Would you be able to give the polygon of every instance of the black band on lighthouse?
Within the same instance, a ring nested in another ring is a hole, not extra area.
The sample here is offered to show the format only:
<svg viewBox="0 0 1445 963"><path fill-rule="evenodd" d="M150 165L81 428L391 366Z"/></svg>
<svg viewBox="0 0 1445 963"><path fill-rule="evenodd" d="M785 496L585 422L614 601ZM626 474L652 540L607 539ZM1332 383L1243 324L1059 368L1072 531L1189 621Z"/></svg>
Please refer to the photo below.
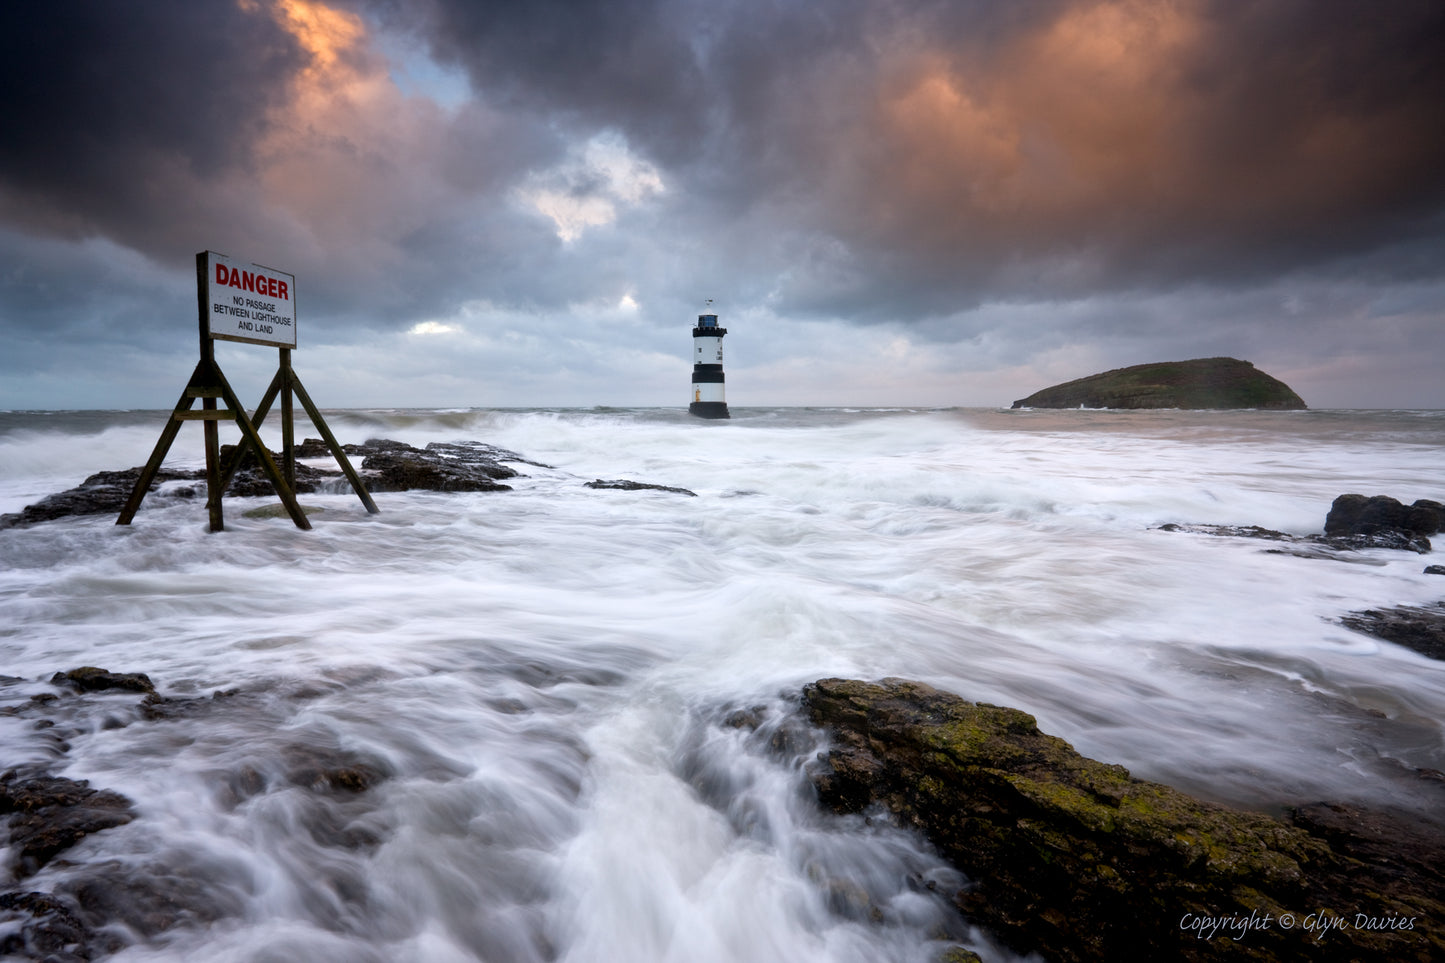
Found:
<svg viewBox="0 0 1445 963"><path fill-rule="evenodd" d="M730 417L725 398L725 377L723 373L722 340L728 329L719 327L717 314L709 312L698 316L696 324L692 330L695 345L693 353L694 360L689 411L694 416L711 419L725 419Z"/></svg>

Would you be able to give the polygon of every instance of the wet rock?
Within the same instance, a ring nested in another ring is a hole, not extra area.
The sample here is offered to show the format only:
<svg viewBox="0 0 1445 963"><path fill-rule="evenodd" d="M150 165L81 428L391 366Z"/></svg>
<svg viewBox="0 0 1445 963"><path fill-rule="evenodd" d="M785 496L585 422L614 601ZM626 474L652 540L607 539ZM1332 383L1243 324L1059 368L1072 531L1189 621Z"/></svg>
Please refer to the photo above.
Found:
<svg viewBox="0 0 1445 963"><path fill-rule="evenodd" d="M1421 534L1392 529L1383 529L1366 534L1310 535L1299 536L1255 526L1243 526L1167 523L1157 527L1162 531L1201 534L1219 537L1236 537L1257 539L1287 543L1288 548L1267 550L1276 554L1287 554L1299 557L1328 559L1344 561L1357 561L1342 554L1377 548L1412 551L1421 554L1428 554L1432 549L1429 539Z"/></svg>
<svg viewBox="0 0 1445 963"><path fill-rule="evenodd" d="M609 480L597 479L585 483L585 487L596 489L612 489L632 491L641 490L655 490L683 494L696 498L696 493L684 488L672 487L649 483L644 483L623 479Z"/></svg>
<svg viewBox="0 0 1445 963"><path fill-rule="evenodd" d="M1445 575L1445 565L1430 565L1423 570L1423 574Z"/></svg>
<svg viewBox="0 0 1445 963"><path fill-rule="evenodd" d="M1415 845L1398 835L1349 849L1308 831L1308 813L1299 825L1201 802L1164 785L1134 779L1125 769L1082 757L1061 739L1040 732L1031 716L1018 710L969 702L916 682L889 679L879 684L828 678L803 688L803 708L812 722L828 729L836 742L810 773L822 801L837 812L860 812L880 804L902 823L917 828L975 883L956 900L967 915L1020 950L1063 961L1131 959L1355 959L1430 960L1445 955L1445 879L1433 865L1419 867L1420 876L1393 875L1388 855ZM1416 920L1410 931L1343 926L1317 942L1312 933L1279 925L1286 912L1297 922L1323 911L1350 917ZM1233 938L1202 939L1186 925L1189 919L1250 919L1274 922Z"/></svg>
<svg viewBox="0 0 1445 963"><path fill-rule="evenodd" d="M1338 621L1347 627L1404 646L1430 658L1445 661L1445 602L1419 607L1407 606L1379 609L1369 609L1347 614Z"/></svg>
<svg viewBox="0 0 1445 963"><path fill-rule="evenodd" d="M977 953L958 946L953 946L945 950L937 959L937 963L984 963Z"/></svg>
<svg viewBox="0 0 1445 963"><path fill-rule="evenodd" d="M6 923L20 923L19 928L0 937L0 956L63 963L91 959L92 933L76 915L76 907L50 894L38 892L11 892L0 894L0 928Z"/></svg>
<svg viewBox="0 0 1445 963"><path fill-rule="evenodd" d="M510 486L499 484L495 479L515 477L518 472L501 464L479 449L467 448L469 457L459 457L454 449L462 446L443 446L422 450L398 443L377 446L368 441L361 466L362 477L367 489L374 492L405 491L416 489L451 492L508 491Z"/></svg>
<svg viewBox="0 0 1445 963"><path fill-rule="evenodd" d="M248 448L246 457L233 476L226 489L226 497L256 497L271 496L275 494L275 487L255 456ZM314 493L334 479L343 475L339 469L321 469L297 461L295 465L295 480L294 491L298 494ZM229 469L231 462L235 459L238 446L227 445L220 448L220 462L223 473ZM280 469L283 459L280 453L271 452L273 460Z"/></svg>
<svg viewBox="0 0 1445 963"><path fill-rule="evenodd" d="M68 516L99 514L119 514L128 499L141 474L142 467L135 467L127 470L99 472L88 477L77 487L48 496L39 502L24 507L20 512L0 515L0 529L23 527ZM204 471L176 471L162 468L157 474L149 492L154 492L166 481L205 479Z"/></svg>
<svg viewBox="0 0 1445 963"><path fill-rule="evenodd" d="M380 765L344 751L320 747L297 745L286 750L287 773L286 778L291 784L321 792L336 791L351 793L363 792L385 779L390 773Z"/></svg>
<svg viewBox="0 0 1445 963"><path fill-rule="evenodd" d="M242 913L244 908L233 892L192 866L134 866L112 862L88 867L85 876L67 881L58 889L77 903L76 915L93 929L120 924L142 938L150 938L181 925L202 925Z"/></svg>
<svg viewBox="0 0 1445 963"><path fill-rule="evenodd" d="M32 875L52 859L91 833L126 824L134 818L128 799L113 791L92 789L87 782L40 774L23 777L15 769L0 775L0 815L10 814L7 831L14 858L13 870L19 879Z"/></svg>
<svg viewBox="0 0 1445 963"><path fill-rule="evenodd" d="M1159 530L1171 532L1183 532L1224 537L1241 537L1280 541L1297 541L1297 536L1257 526L1239 526L1167 523L1159 526Z"/></svg>
<svg viewBox="0 0 1445 963"><path fill-rule="evenodd" d="M1407 507L1393 497L1378 495L1369 497L1358 494L1344 494L1335 499L1326 518L1324 529L1326 535L1371 535L1382 532L1400 532L1423 536L1427 536L1445 529L1445 507L1438 502L1422 499Z"/></svg>
<svg viewBox="0 0 1445 963"><path fill-rule="evenodd" d="M725 727L735 729L745 729L749 731L756 731L762 724L767 715L767 705L757 705L730 711L724 718L721 724Z"/></svg>
<svg viewBox="0 0 1445 963"><path fill-rule="evenodd" d="M519 473L501 462L511 462L550 467L524 458L516 452L478 442L432 443L425 450L388 439L371 439L360 445L349 444L342 447L350 459L362 459L358 472L369 492L427 490L454 492L511 490L510 486L497 483L497 479L516 477ZM120 514L143 469L136 467L125 470L95 473L77 487L48 497L15 513L0 515L0 529L21 527L73 515ZM265 497L274 495L274 487L250 451L226 488L226 497ZM296 492L306 494L337 487L344 476L340 470L295 462ZM203 470L180 471L160 468L149 491L153 493L166 481L201 482L199 486L168 490L168 496L193 498L204 494L206 474ZM331 457L328 447L320 439L307 439L295 448L297 459ZM222 470L228 469L240 446L226 445L220 451ZM273 458L280 466L281 454L272 451Z"/></svg>
<svg viewBox="0 0 1445 963"><path fill-rule="evenodd" d="M80 692L91 692L115 690L155 694L154 685L145 673L114 673L98 667L84 666L65 672L56 672L49 681L55 685L70 688Z"/></svg>

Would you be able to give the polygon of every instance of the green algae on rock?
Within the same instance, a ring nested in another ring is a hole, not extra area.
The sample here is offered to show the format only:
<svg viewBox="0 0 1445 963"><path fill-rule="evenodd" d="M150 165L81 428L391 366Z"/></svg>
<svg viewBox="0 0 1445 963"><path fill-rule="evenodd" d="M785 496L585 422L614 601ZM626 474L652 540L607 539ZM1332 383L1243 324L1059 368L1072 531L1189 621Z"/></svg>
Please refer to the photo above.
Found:
<svg viewBox="0 0 1445 963"><path fill-rule="evenodd" d="M1255 409L1294 410L1308 407L1288 385L1255 368L1251 362L1222 357L1183 361L1143 364L1109 371L1049 387L1013 403L1012 408L1225 409Z"/></svg>
<svg viewBox="0 0 1445 963"><path fill-rule="evenodd" d="M880 803L905 825L916 827L974 883L956 902L974 921L1024 952L1037 951L1049 960L1172 959L1358 959L1427 960L1445 957L1445 880L1429 861L1361 860L1346 847L1267 815L1207 804L1166 786L1133 778L1124 768L1082 757L1062 739L1039 732L1033 717L1019 710L972 703L917 682L891 679L878 684L829 678L804 687L802 705L814 723L829 729L836 742L810 773L822 801L837 812L858 812ZM1344 919L1319 939L1303 922ZM1355 926L1356 918L1398 922L1396 929Z"/></svg>

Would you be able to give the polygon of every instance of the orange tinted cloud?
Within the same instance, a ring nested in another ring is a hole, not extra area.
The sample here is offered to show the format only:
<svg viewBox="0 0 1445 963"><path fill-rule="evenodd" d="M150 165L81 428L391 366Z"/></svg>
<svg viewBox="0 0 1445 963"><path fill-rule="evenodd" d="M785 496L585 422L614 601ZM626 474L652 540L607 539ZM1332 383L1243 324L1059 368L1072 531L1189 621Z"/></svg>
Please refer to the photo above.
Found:
<svg viewBox="0 0 1445 963"><path fill-rule="evenodd" d="M879 178L905 194L903 207L919 212L934 211L970 222L1020 218L1067 221L1118 195L1156 191L1174 163L1181 100L1178 67L1201 32L1187 5L1108 1L1070 6L1043 31L1015 37L984 66L958 62L944 49L919 58L912 76L899 93L881 99L877 119L895 176Z"/></svg>

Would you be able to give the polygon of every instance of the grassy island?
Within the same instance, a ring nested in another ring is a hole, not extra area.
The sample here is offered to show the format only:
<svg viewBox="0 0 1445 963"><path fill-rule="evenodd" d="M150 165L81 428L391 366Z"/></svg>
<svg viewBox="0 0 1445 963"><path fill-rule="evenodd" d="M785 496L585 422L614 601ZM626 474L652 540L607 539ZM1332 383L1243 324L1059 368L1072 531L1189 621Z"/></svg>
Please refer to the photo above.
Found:
<svg viewBox="0 0 1445 963"><path fill-rule="evenodd" d="M1130 409L1161 408L1196 409L1266 409L1287 410L1307 408L1304 401L1286 384L1255 368L1250 362L1223 357L1144 364L1109 371L1046 388L1014 403L1012 408L1107 408Z"/></svg>

